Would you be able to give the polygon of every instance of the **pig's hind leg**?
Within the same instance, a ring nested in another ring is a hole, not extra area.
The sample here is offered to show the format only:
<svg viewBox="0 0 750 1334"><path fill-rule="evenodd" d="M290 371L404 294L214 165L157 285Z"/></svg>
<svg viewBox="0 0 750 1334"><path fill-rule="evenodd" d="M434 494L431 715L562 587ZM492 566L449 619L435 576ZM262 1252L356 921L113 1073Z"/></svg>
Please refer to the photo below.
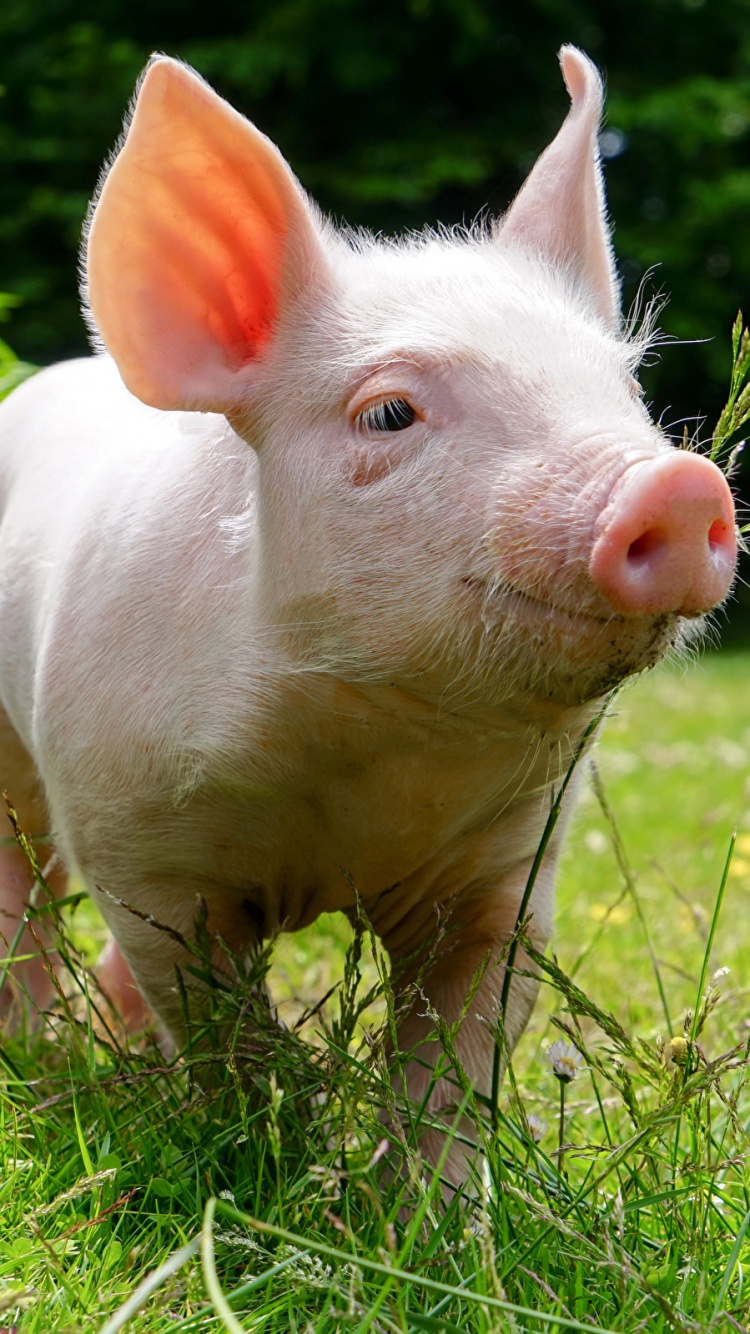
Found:
<svg viewBox="0 0 750 1334"><path fill-rule="evenodd" d="M5 828L0 841L0 959L7 965L0 979L0 1015L25 991L40 1010L53 998L54 987L30 930L25 926L18 935L32 895L34 878L28 859L16 841L10 819L3 820L0 805L0 829ZM64 896L68 886L67 871L55 858L48 834L48 817L41 786L32 760L9 721L4 710L0 706L0 802L5 792L17 815L19 828L34 844L41 870L54 897ZM96 970L105 995L130 1030L140 1029L151 1015L115 940L111 939L105 947ZM54 963L54 948L41 919L36 919L34 929ZM9 962L10 950L15 941L13 964ZM42 897L37 890L36 903L41 906Z"/></svg>
<svg viewBox="0 0 750 1334"><path fill-rule="evenodd" d="M0 819L0 956L4 966L0 984L0 1012L5 1011L22 991L27 992L37 1007L41 1008L51 999L53 987L36 944L27 926L22 925L33 892L34 878L27 856L16 842L10 818ZM32 760L9 721L4 710L0 707L0 798L5 792L17 814L19 827L36 845L39 862L54 895L65 893L67 878L62 867L54 864L51 845L41 840L48 830L46 809L39 780ZM50 941L41 919L37 919L33 928L46 947ZM37 890L37 903L41 906L44 897Z"/></svg>
<svg viewBox="0 0 750 1334"><path fill-rule="evenodd" d="M122 1021L129 1032L138 1032L144 1028L153 1017L151 1010L140 989L115 939L111 937L107 943L98 961L96 970L99 984L108 1002Z"/></svg>

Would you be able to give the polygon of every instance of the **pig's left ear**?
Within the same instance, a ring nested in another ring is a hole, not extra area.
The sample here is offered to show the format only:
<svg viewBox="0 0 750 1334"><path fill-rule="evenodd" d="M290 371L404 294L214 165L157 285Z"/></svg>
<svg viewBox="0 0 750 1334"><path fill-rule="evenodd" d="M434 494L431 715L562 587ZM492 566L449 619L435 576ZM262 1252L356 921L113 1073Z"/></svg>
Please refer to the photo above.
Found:
<svg viewBox="0 0 750 1334"><path fill-rule="evenodd" d="M603 103L603 91L600 76L591 61L573 46L565 46L560 53L562 72L573 104L557 136L540 157L506 215L497 235L499 245L517 244L542 255L569 274L593 300L597 312L610 328L619 324L619 292L607 223L598 145L598 135Z"/></svg>
<svg viewBox="0 0 750 1334"><path fill-rule="evenodd" d="M274 145L185 66L160 56L146 69L124 143L104 181L88 230L84 279L93 325L115 360L127 387L146 403L159 408L228 412L240 409L262 371L266 353L284 309L300 291L325 282L327 262L313 212L299 184Z"/></svg>

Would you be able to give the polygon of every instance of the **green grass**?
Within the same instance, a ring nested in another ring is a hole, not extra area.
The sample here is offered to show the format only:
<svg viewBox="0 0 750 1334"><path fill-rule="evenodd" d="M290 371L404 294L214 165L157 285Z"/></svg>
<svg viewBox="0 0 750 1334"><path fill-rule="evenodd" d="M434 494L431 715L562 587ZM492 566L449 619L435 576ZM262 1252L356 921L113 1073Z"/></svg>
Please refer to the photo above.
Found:
<svg viewBox="0 0 750 1334"><path fill-rule="evenodd" d="M587 781L560 875L556 954L541 962L545 978L539 1002L502 1087L498 1134L483 1130L487 1161L472 1204L458 1198L446 1211L409 1145L409 1113L391 1094L383 1058L382 1025L390 1020L387 994L358 1014L384 964L335 917L278 943L269 982L287 1028L279 1031L255 986L265 959L217 1002L225 1018L250 1005L257 1036L224 1054L169 1063L148 1037L131 1043L95 1013L100 1001L87 971L100 931L87 905L74 912L69 1000L32 1032L7 1032L2 1042L0 1166L0 1328L28 1331L283 1331L463 1331L743 1329L750 1309L744 1274L750 1254L746 1069L750 926L745 908L750 884L750 658L714 654L687 671L659 670L620 695L595 759L624 853L617 864L612 825ZM544 1052L561 1033L574 1038L586 1066L564 1090L563 1171L558 1160L561 1090ZM407 1167L398 1175L388 1170L385 1140L399 1141L377 1112L388 1103L404 1128ZM670 1031L689 1040L687 1065L664 1059ZM717 921L715 909L734 827L739 837ZM314 1021L304 1015L343 976L345 982ZM542 1134L538 1145L529 1136L529 1116Z"/></svg>

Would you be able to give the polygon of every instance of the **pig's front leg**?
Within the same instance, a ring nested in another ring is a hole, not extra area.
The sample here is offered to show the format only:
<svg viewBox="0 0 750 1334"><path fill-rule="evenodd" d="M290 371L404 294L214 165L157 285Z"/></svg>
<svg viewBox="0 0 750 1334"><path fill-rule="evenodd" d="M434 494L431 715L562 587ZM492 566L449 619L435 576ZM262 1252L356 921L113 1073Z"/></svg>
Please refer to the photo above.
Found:
<svg viewBox="0 0 750 1334"><path fill-rule="evenodd" d="M198 1027L211 1016L207 1001L208 983L195 975L211 970L232 972L220 941L224 941L235 956L243 957L258 943L257 921L242 910L232 896L217 893L215 887L150 881L129 893L126 889L115 898L102 892L96 884L90 884L91 892L113 935L100 961L99 974L103 989L130 1028L138 1027L147 1019L149 1006L179 1046L185 1039L185 995L188 1003L190 1021ZM196 942L196 926L199 916L208 910L201 936L208 946L208 958L203 944L196 954L191 948Z"/></svg>
<svg viewBox="0 0 750 1334"><path fill-rule="evenodd" d="M394 1082L398 1091L403 1077L412 1110L422 1107L422 1123L443 1120L451 1126L463 1093L437 1037L426 1004L451 1026L459 1019L473 980L489 954L490 961L455 1039L456 1054L475 1091L490 1099L495 1048L494 1036L504 979L504 965L497 962L515 927L532 860L527 861L495 889L481 896L459 897L450 907L450 919L444 935L435 946L435 915L416 936L405 929L405 923L383 941L392 958L397 991L403 995L417 980L420 984L413 1005L399 1029L399 1047L403 1054L414 1053ZM537 980L513 972L505 1021L505 1038L512 1051L530 1016L538 990ZM551 932L554 865L547 863L540 872L531 901L529 935L538 949L544 949ZM467 1183L475 1151L455 1138L443 1170L443 1176L457 1188ZM428 1162L436 1165L445 1147L445 1136L437 1129L418 1131L419 1149ZM513 970L533 968L523 948L518 949ZM460 1138L475 1141L476 1133L466 1120L459 1129ZM444 1072L435 1080L437 1062Z"/></svg>

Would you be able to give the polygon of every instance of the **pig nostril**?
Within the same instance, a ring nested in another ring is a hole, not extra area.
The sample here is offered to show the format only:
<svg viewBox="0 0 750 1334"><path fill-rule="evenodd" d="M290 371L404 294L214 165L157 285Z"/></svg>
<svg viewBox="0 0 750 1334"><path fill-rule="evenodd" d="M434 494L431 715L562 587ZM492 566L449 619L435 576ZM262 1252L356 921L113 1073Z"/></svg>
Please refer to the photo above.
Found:
<svg viewBox="0 0 750 1334"><path fill-rule="evenodd" d="M711 526L708 532L708 545L713 553L728 546L733 548L733 542L734 536L733 532L725 522L721 520L716 520Z"/></svg>
<svg viewBox="0 0 750 1334"><path fill-rule="evenodd" d="M627 561L632 565L639 566L653 560L656 555L667 545L667 537L659 528L651 528L630 544L627 554Z"/></svg>

